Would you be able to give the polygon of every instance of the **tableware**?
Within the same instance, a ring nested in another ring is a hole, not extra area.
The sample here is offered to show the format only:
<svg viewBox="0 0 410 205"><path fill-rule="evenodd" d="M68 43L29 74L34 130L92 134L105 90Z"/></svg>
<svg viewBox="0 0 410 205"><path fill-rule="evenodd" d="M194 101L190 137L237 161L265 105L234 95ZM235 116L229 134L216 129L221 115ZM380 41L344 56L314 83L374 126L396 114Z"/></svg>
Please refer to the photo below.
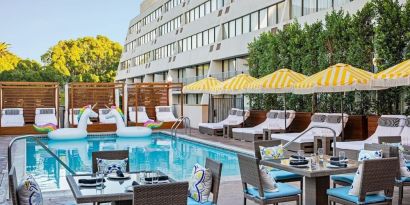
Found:
<svg viewBox="0 0 410 205"><path fill-rule="evenodd" d="M299 150L298 149L297 154L299 158L299 159L303 159L305 157L304 154L305 156L304 150Z"/></svg>
<svg viewBox="0 0 410 205"><path fill-rule="evenodd" d="M322 163L324 156L324 149L322 148L318 148L317 153L319 157L319 159Z"/></svg>
<svg viewBox="0 0 410 205"><path fill-rule="evenodd" d="M105 179L104 178L105 174L104 171L97 171L96 175L96 179L97 189L103 189L104 187L104 183Z"/></svg>

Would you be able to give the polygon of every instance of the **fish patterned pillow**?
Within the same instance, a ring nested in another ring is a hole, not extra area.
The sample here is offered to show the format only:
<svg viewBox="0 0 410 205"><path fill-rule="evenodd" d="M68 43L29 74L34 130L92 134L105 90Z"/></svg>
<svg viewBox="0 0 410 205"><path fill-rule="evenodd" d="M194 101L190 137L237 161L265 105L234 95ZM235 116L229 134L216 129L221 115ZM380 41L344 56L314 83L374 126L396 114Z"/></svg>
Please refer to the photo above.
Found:
<svg viewBox="0 0 410 205"><path fill-rule="evenodd" d="M261 155L262 160L269 159L279 159L284 157L284 150L282 145L277 145L279 146L267 147L259 146Z"/></svg>
<svg viewBox="0 0 410 205"><path fill-rule="evenodd" d="M41 205L43 204L43 200L42 193L39 186L35 180L31 175L27 175L22 181L17 189L19 204L22 205Z"/></svg>
<svg viewBox="0 0 410 205"><path fill-rule="evenodd" d="M212 174L210 170L201 166L202 165L196 164L195 164L193 168L192 174L191 178L189 182L189 196L193 199L198 202L203 203L207 202L211 191L212 185Z"/></svg>
<svg viewBox="0 0 410 205"><path fill-rule="evenodd" d="M359 154L358 161L362 161L372 159L378 159L382 158L383 154L382 150L373 151L369 150L361 150Z"/></svg>
<svg viewBox="0 0 410 205"><path fill-rule="evenodd" d="M99 170L104 172L106 174L114 173L118 170L119 170L125 173L128 162L128 158L123 159L119 160L110 160L97 158L97 166Z"/></svg>

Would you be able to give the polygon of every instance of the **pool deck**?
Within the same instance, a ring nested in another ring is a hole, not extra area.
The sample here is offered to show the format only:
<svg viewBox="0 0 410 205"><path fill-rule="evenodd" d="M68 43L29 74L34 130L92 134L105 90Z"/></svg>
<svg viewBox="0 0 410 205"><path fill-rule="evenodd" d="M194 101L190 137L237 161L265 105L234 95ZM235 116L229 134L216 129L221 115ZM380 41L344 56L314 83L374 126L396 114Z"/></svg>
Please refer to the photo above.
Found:
<svg viewBox="0 0 410 205"><path fill-rule="evenodd" d="M188 136L199 141L206 141L211 145L227 148L234 148L240 151L249 153L253 153L253 143L245 142L225 138L206 135L199 133L197 129L192 129L192 133ZM241 184L240 179L235 179L231 180L223 180L221 184L218 205L238 205L243 203L242 185ZM43 193L44 205L59 205L76 204L72 195L71 191L66 190L66 191L49 192ZM0 137L0 189L5 189L7 186L6 174L7 166L7 147L12 138L13 137ZM404 205L410 205L410 187L404 189ZM397 204L398 190L396 187L393 204ZM292 205L296 203L280 203L284 205ZM247 204L252 205L257 205L255 203L248 201ZM184 133L180 130L180 135L184 137ZM298 187L299 183L292 183L293 185ZM7 202L4 204L11 204L11 202ZM164 130L166 133L168 130Z"/></svg>

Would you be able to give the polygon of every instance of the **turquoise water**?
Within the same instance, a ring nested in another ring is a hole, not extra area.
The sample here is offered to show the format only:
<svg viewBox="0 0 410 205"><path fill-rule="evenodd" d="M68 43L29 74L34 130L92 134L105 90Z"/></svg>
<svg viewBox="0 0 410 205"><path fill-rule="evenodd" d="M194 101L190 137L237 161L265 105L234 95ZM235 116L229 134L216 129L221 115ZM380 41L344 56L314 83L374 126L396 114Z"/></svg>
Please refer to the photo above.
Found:
<svg viewBox="0 0 410 205"><path fill-rule="evenodd" d="M235 176L239 175L238 163L236 153L226 150L179 138L174 138L168 135L160 133L155 133L150 136L143 138L118 138L114 135L97 137L90 137L86 139L69 141L57 141L45 139L42 140L52 151L72 169L78 173L91 172L91 156L93 151L112 150L129 150L129 161L131 171L146 170L161 170L175 179L180 180L188 179L190 177L193 165L197 163L204 165L206 157L222 162L223 164L222 176ZM43 190L69 189L65 177L68 171L62 166L40 146L33 141L28 140L26 150L26 171L34 176Z"/></svg>

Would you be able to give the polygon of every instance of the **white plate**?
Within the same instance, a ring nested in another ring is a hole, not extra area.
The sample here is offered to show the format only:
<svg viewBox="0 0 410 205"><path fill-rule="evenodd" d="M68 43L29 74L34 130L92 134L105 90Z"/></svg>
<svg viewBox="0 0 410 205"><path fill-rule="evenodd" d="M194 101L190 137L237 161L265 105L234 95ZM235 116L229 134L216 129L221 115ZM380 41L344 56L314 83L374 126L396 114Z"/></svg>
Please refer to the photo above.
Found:
<svg viewBox="0 0 410 205"><path fill-rule="evenodd" d="M118 174L114 173L110 173L112 174L108 174L107 177L111 179L126 179L130 178L130 174L126 173L122 173L124 174L124 177L120 177L116 175Z"/></svg>
<svg viewBox="0 0 410 205"><path fill-rule="evenodd" d="M304 164L306 165L290 165L290 166L298 168L305 168L309 167L309 164Z"/></svg>

